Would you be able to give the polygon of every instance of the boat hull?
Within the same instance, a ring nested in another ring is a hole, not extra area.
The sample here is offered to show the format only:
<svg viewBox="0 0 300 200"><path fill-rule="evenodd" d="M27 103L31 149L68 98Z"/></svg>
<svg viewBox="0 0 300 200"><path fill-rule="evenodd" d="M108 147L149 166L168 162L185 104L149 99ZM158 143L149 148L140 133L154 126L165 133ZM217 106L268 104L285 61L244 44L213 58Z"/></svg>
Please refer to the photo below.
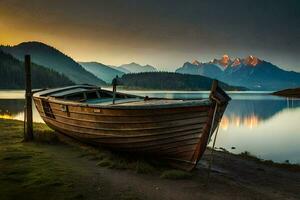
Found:
<svg viewBox="0 0 300 200"><path fill-rule="evenodd" d="M34 97L34 101L37 109L46 124L53 129L83 142L94 144L122 151L128 151L156 155L163 159L167 159L173 166L187 170L193 169L205 151L211 132L215 130L225 110L227 104L216 107L218 104L214 102L206 105L196 106L180 106L169 108L143 109L134 109L100 108L83 105L70 104L40 97ZM215 119L212 118L215 112Z"/></svg>

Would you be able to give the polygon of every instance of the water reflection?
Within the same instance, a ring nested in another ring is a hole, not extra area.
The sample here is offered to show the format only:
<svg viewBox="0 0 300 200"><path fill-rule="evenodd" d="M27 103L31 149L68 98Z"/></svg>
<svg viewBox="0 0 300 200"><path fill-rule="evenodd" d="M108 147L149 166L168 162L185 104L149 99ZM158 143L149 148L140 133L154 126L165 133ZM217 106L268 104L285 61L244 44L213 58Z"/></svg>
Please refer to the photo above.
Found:
<svg viewBox="0 0 300 200"><path fill-rule="evenodd" d="M25 100L23 99L0 99L0 118L5 119L11 119L20 120L24 120L24 110ZM33 107L33 120L36 122L43 122L36 109L34 105Z"/></svg>
<svg viewBox="0 0 300 200"><path fill-rule="evenodd" d="M16 119L17 116L24 111L24 105L25 101L22 99L0 99L0 118L9 119Z"/></svg>
<svg viewBox="0 0 300 200"><path fill-rule="evenodd" d="M283 162L287 160L292 163L300 163L300 125L298 120L300 119L300 99L291 99L269 95L267 92L232 92L230 95L232 99L227 108L220 125L220 129L216 144L217 147L222 147L234 153L240 153L244 151L248 151L253 154L263 159L276 161L277 162ZM207 92L190 92L186 93L178 92L164 94L164 93L147 92L143 93L139 92L138 95L146 95L156 97L181 98L206 98L210 94Z"/></svg>
<svg viewBox="0 0 300 200"><path fill-rule="evenodd" d="M242 126L249 128L253 128L258 126L261 122L269 119L276 114L280 112L285 109L292 109L300 107L300 100L295 99L291 99L281 98L274 97L274 99L266 99L264 100L258 99L247 100L233 99L229 104L223 118L221 122L221 128L225 130L228 129L229 124L237 127Z"/></svg>
<svg viewBox="0 0 300 200"><path fill-rule="evenodd" d="M224 115L223 117L220 124L221 129L226 130L228 129L230 123L237 127L243 126L248 128L252 128L257 127L259 123L261 120L259 117L253 114L252 115L244 117L236 116L235 115L228 117L230 116Z"/></svg>

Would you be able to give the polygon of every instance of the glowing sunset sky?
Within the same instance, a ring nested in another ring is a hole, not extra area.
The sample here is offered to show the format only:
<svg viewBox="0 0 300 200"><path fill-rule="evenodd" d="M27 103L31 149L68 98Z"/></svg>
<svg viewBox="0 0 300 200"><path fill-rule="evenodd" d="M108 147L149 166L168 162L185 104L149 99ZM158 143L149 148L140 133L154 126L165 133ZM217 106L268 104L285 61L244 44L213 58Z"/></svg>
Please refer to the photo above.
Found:
<svg viewBox="0 0 300 200"><path fill-rule="evenodd" d="M173 70L187 61L195 59L202 61L207 61L226 53L233 57L244 57L251 54L272 62L289 70L300 71L300 1L296 0L242 0L209 0L205 1L161 0L106 0L87 0L83 1L73 0L0 0L0 44L13 45L25 41L41 41L57 48L79 61L97 61L107 64L118 65L134 61L143 64L150 64L162 69Z"/></svg>

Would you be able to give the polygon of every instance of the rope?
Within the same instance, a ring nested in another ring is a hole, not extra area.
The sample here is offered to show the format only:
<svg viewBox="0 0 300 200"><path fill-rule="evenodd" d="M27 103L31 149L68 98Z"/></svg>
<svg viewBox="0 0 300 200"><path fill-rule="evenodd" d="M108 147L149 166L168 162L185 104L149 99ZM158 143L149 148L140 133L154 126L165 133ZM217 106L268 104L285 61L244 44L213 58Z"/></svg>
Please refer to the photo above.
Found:
<svg viewBox="0 0 300 200"><path fill-rule="evenodd" d="M208 173L207 184L208 184L210 176L211 169L214 158L214 152L215 146L217 135L219 128L219 124L218 124L216 132L213 143L211 155L211 158L209 162L208 171L209 169Z"/></svg>
<svg viewBox="0 0 300 200"><path fill-rule="evenodd" d="M211 137L213 133L213 127L215 119L215 116L218 108L218 104L216 102L216 107L215 107L213 115L212 122L210 129L208 141L207 144L209 141L209 140Z"/></svg>
<svg viewBox="0 0 300 200"><path fill-rule="evenodd" d="M214 150L217 137L217 136L219 129L220 124L218 121L218 124L214 138L212 149L211 156L211 158L209 162L208 169L207 181L206 185L208 185L210 176L211 168L213 162L214 156ZM218 104L216 104L216 105L213 117L212 124L210 130L210 132L209 139L211 136L214 124L215 116L218 106Z"/></svg>

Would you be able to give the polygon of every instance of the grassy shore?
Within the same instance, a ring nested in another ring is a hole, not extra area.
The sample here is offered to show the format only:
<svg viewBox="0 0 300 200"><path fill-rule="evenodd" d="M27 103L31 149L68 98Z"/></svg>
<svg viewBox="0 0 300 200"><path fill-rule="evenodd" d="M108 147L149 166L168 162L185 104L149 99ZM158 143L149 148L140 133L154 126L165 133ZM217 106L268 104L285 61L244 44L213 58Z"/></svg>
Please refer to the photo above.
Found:
<svg viewBox="0 0 300 200"><path fill-rule="evenodd" d="M23 122L10 120L0 120L0 200L13 199L65 199L201 199L238 199L282 199L286 198L299 199L298 189L300 178L298 165L279 164L262 161L246 153L239 155L233 155L226 152L216 152L214 162L208 185L206 162L210 159L210 150L207 151L198 168L192 172L186 172L170 168L167 164L157 160L140 156L118 153L82 144L56 133L43 124L34 123L35 142L23 142Z"/></svg>
<svg viewBox="0 0 300 200"><path fill-rule="evenodd" d="M40 199L40 197L49 197L57 199L80 199L91 198L94 196L86 193L91 189L89 184L81 185L81 180L73 174L79 173L78 176L82 176L83 171L72 171L79 166L67 166L63 159L68 160L70 155L88 162L93 161L96 167L120 170L130 170L138 174L154 174L163 178L176 179L184 178L191 175L190 173L181 171L173 171L165 164L159 163L149 158L143 158L139 156L131 156L127 154L114 153L104 149L91 147L80 143L56 133L44 124L40 123L34 123L34 142L23 142L23 124L21 121L7 120L0 120L0 183L0 199L21 199L25 194L28 199ZM114 199L123 197L136 199L133 194L125 187L124 191L120 191L116 196L107 194L102 198ZM56 154L60 154L60 160L57 160ZM112 190L110 194L115 194ZM151 165L152 161L155 166ZM109 187L104 190L109 190Z"/></svg>

